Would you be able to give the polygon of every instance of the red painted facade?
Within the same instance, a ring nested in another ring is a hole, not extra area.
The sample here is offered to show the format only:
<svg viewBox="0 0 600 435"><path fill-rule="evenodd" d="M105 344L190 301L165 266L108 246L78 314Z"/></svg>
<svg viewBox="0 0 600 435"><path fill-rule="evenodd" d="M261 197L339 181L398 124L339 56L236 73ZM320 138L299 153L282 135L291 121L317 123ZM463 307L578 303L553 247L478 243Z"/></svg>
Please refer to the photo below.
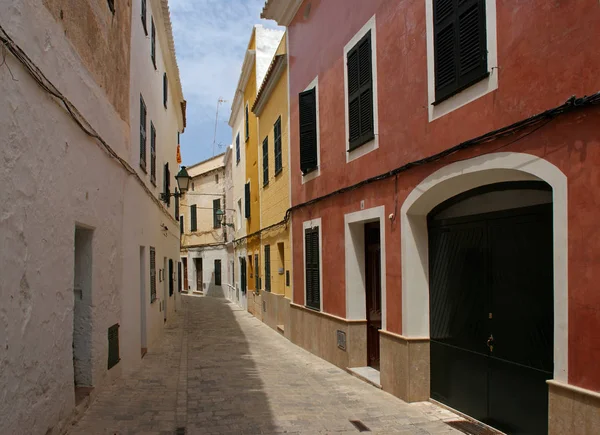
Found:
<svg viewBox="0 0 600 435"><path fill-rule="evenodd" d="M430 123L428 116L428 86L425 0L305 0L288 29L289 45L291 169L292 206L299 204L444 150L465 141L516 122L563 103L574 94L579 97L600 91L600 58L597 45L600 40L600 5L597 0L559 1L535 0L527 1L497 0L497 40L499 84L498 89ZM418 183L435 171L450 163L499 150L532 154L542 157L560 169L568 178L568 201L569 383L600 392L600 371L595 367L600 358L600 292L597 287L600 273L600 107L584 109L562 116L517 142L518 134L459 152L439 161L406 171L395 177L380 181L297 210L293 214L293 259L295 272L303 270L303 239L303 222L315 218L322 218L323 296L322 311L345 318L344 215L359 210L362 199L365 209L384 205L386 217L392 212L398 217L403 202ZM379 148L346 164L344 78L344 47L374 14L376 19ZM299 168L298 95L318 75L320 146L320 177L303 184ZM387 330L402 335L401 221L386 219ZM304 274L293 273L294 303L304 305ZM310 12L306 18L305 8L310 3Z"/></svg>

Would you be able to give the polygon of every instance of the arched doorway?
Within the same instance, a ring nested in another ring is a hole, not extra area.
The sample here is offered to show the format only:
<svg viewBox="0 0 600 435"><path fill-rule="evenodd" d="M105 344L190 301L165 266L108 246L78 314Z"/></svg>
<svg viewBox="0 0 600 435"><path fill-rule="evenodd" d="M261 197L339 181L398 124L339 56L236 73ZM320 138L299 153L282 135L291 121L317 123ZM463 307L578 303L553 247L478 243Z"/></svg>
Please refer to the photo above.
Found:
<svg viewBox="0 0 600 435"><path fill-rule="evenodd" d="M541 234L535 235L530 231L522 230L522 237L542 238L547 248L544 261L548 262L551 278L545 273L544 279L551 279L550 301L552 322L549 327L552 331L550 341L552 366L548 369L546 354L545 374L541 383L547 401L547 390L543 381L550 374L555 381L566 382L568 378L568 367L567 228L567 178L560 170L542 158L526 154L505 152L490 154L450 164L433 173L416 186L401 207L402 258L402 335L407 339L434 340L439 331L433 329L436 302L430 294L430 286L434 278L431 268L434 255L440 255L440 244L444 243L439 233L445 224L459 224L462 218L487 235L492 230L497 244L511 240L505 233L512 225L489 228L494 223L484 218L476 225L475 214L494 213L536 205L545 211L535 218L544 221L543 225L523 223ZM532 199L519 203L515 193L495 193L501 183L532 182L544 187L539 195L546 199ZM514 260L518 257L504 255L499 248L489 253L489 243L477 249L486 251L486 255L479 256L464 249L463 262L473 269L476 264L484 268L491 261ZM411 363L430 367L426 388L442 399L444 392L436 384L436 371L440 366L435 359L439 357L433 345L426 361L415 361ZM482 297L486 302L494 292L486 282L494 278L494 271L484 269L483 276L473 275L467 268L462 275L472 279L464 284L481 288ZM465 328L489 329L490 321L498 320L494 311L487 311L488 318L479 320L480 324L465 322ZM486 420L488 403L477 398L480 408L465 412L476 418ZM502 385L511 398L518 396L521 386L507 381ZM500 200L486 201L501 205L489 209L484 198L486 188L491 195L505 195ZM490 352L487 346L490 333L495 337L494 350L500 353L497 333L489 330L482 345ZM461 386L463 393L470 390L469 382L475 382L474 376L467 376ZM503 278L514 279L506 274L507 268L521 266L512 264L499 269ZM456 265L450 265L454 280L461 275ZM481 372L480 380L484 379L485 389L489 380L488 372ZM517 215L511 216L509 212L505 217L512 220L527 219ZM542 414L547 416L547 407L542 399ZM508 327L521 326L521 322L509 322ZM509 306L500 308L511 314L509 297ZM438 320L443 323L443 315L438 314ZM517 413L524 414L529 412L521 409ZM472 191L486 185L483 190ZM497 375L491 382L501 378ZM550 311L546 303L544 310ZM453 376L452 372L443 376Z"/></svg>
<svg viewBox="0 0 600 435"><path fill-rule="evenodd" d="M491 184L475 188L444 201L428 214L429 253L429 268L431 397L474 418L508 433L547 434L548 406L547 380L553 377L553 298L552 189L547 183L539 181L522 181Z"/></svg>

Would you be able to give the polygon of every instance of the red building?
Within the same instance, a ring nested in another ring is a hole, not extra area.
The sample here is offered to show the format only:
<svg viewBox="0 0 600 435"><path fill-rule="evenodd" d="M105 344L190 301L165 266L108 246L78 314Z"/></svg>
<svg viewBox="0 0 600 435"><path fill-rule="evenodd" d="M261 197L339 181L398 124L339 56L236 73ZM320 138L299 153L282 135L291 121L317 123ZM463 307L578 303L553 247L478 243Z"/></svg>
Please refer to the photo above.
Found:
<svg viewBox="0 0 600 435"><path fill-rule="evenodd" d="M293 262L292 341L343 368L359 368L389 392L407 401L435 400L509 433L593 434L600 426L600 291L596 288L600 277L600 113L598 91L600 87L600 5L597 0L563 2L502 0L268 0L262 15L288 27L291 181Z"/></svg>

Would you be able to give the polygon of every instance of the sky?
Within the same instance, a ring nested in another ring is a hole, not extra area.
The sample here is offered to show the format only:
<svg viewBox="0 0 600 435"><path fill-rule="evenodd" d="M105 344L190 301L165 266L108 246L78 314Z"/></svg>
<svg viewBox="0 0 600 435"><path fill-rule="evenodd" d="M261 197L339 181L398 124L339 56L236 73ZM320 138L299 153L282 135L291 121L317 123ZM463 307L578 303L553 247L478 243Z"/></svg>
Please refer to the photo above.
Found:
<svg viewBox="0 0 600 435"><path fill-rule="evenodd" d="M265 0L170 0L169 4L177 57L184 97L187 101L187 127L180 139L183 165L191 165L213 156L213 141L215 137L215 125L218 98L226 100L219 108L214 154L221 154L231 142L231 129L228 124L234 94L253 25L260 24L269 28L278 28L274 21L259 19Z"/></svg>

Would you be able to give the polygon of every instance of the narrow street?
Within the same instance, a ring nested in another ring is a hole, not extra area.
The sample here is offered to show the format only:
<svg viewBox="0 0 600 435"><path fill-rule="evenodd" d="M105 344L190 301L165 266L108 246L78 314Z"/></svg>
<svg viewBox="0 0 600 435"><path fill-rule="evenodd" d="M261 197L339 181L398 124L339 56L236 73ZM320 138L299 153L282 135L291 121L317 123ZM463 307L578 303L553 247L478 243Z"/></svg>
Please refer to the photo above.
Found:
<svg viewBox="0 0 600 435"><path fill-rule="evenodd" d="M372 433L393 433L427 435L459 433L440 420L456 420L456 416L430 403L407 404L391 395L371 386L296 346L241 309L223 299L184 296L183 309L168 325L163 338L146 355L138 372L122 378L99 394L85 414L70 431L70 435L111 434L262 434L277 433L300 434L355 434L360 432L349 420L361 421Z"/></svg>

